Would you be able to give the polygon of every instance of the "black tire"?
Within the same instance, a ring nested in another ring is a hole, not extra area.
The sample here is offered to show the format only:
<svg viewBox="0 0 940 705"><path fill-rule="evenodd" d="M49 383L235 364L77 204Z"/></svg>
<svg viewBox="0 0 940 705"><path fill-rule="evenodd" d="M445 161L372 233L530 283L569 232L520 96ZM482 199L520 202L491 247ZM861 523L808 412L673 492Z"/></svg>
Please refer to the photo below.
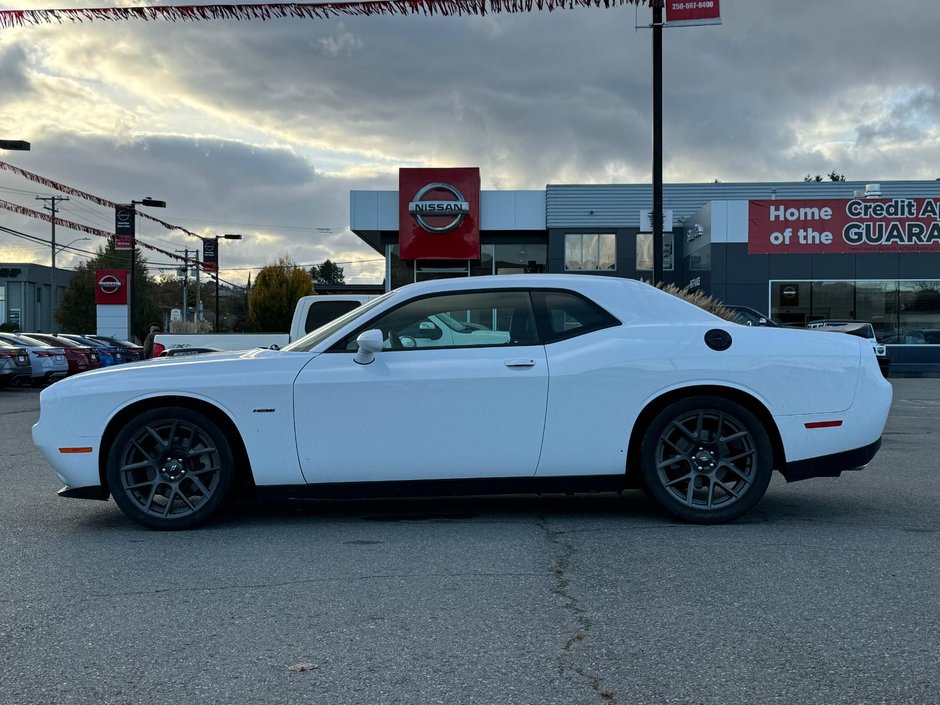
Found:
<svg viewBox="0 0 940 705"><path fill-rule="evenodd" d="M648 492L667 512L686 522L708 524L731 521L753 508L766 492L772 473L772 449L766 430L753 413L735 402L715 397L694 397L672 403L658 414L649 425L641 444L642 475Z"/></svg>
<svg viewBox="0 0 940 705"><path fill-rule="evenodd" d="M200 412L178 407L167 407L148 411L128 421L116 438L109 451L106 472L109 489L117 504L128 517L149 528L159 530L182 530L194 528L202 524L218 511L228 496L234 473L234 458L229 441L216 423Z"/></svg>

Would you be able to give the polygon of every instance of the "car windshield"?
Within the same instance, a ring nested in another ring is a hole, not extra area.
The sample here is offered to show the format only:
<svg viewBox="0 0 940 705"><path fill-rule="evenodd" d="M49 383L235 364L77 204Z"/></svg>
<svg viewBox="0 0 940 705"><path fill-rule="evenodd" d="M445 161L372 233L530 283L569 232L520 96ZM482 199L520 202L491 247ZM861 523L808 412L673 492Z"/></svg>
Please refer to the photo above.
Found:
<svg viewBox="0 0 940 705"><path fill-rule="evenodd" d="M95 339L99 340L105 343L113 343L123 347L133 348L134 347L138 347L137 344L125 340L100 336L97 336Z"/></svg>
<svg viewBox="0 0 940 705"><path fill-rule="evenodd" d="M25 334L23 337L54 347L72 348L83 347L79 344L66 338L52 338L48 339L40 338L33 338Z"/></svg>
<svg viewBox="0 0 940 705"><path fill-rule="evenodd" d="M103 348L110 346L105 342L92 339L88 339L78 336L69 336L65 338L74 342L80 345L84 345L97 348Z"/></svg>
<svg viewBox="0 0 940 705"><path fill-rule="evenodd" d="M374 308L394 296L396 292L389 292L379 297L367 302L332 321L316 329L305 336L281 348L285 351L296 352L307 352L324 340L328 338L348 323L368 313Z"/></svg>

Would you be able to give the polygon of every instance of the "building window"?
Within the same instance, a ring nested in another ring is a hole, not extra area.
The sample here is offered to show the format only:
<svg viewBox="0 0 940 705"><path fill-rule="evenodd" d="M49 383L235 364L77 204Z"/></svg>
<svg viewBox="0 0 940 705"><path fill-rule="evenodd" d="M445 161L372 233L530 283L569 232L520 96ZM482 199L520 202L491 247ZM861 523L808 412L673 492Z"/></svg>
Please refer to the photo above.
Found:
<svg viewBox="0 0 940 705"><path fill-rule="evenodd" d="M652 271L653 267L653 233L638 233L636 237L636 271ZM674 237L673 233L663 233L663 271L674 271Z"/></svg>
<svg viewBox="0 0 940 705"><path fill-rule="evenodd" d="M616 235L612 233L603 233L577 234L567 233L565 237L565 271L593 271L616 270Z"/></svg>
<svg viewBox="0 0 940 705"><path fill-rule="evenodd" d="M865 321L872 324L879 342L887 344L928 345L940 344L940 280L876 280L818 281L770 282L771 317L785 324L802 325L821 320Z"/></svg>

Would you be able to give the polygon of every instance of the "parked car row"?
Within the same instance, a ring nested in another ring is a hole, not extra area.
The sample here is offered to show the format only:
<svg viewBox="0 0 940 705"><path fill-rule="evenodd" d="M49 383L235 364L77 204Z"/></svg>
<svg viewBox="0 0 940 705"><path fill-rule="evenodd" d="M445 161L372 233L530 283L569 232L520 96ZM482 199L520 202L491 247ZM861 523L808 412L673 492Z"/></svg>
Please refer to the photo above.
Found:
<svg viewBox="0 0 940 705"><path fill-rule="evenodd" d="M133 343L99 335L29 333L0 333L0 387L49 384L67 376L94 369L139 360L142 356L142 347Z"/></svg>

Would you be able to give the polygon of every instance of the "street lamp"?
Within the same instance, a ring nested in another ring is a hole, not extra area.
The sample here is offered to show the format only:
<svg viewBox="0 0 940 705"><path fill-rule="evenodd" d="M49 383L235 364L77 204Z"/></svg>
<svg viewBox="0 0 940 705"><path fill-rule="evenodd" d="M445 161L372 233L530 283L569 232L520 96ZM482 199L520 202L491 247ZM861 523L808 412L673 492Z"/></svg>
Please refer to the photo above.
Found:
<svg viewBox="0 0 940 705"><path fill-rule="evenodd" d="M8 150L29 151L31 147L29 142L21 140L0 140L0 149Z"/></svg>
<svg viewBox="0 0 940 705"><path fill-rule="evenodd" d="M244 237L240 234L234 234L230 233L219 236L215 236L212 238L215 242L215 295L215 331L219 333L220 323L219 284L219 274L218 255L219 257L218 243L220 239L233 240L240 240Z"/></svg>
<svg viewBox="0 0 940 705"><path fill-rule="evenodd" d="M134 333L134 300L136 296L135 277L136 259L135 255L136 251L136 235L134 227L132 225L131 234L131 244L130 267L129 281L130 281L130 295L128 323L128 332L130 338ZM134 224L136 216L135 209L136 204L151 207L166 208L166 201L153 199L149 196L139 200L132 200L130 204L131 218L131 223Z"/></svg>
<svg viewBox="0 0 940 705"><path fill-rule="evenodd" d="M68 248L76 242L81 241L87 241L91 239L87 237L80 237L82 238L77 238L69 242L68 244L59 246L56 250L57 255L63 250Z"/></svg>

